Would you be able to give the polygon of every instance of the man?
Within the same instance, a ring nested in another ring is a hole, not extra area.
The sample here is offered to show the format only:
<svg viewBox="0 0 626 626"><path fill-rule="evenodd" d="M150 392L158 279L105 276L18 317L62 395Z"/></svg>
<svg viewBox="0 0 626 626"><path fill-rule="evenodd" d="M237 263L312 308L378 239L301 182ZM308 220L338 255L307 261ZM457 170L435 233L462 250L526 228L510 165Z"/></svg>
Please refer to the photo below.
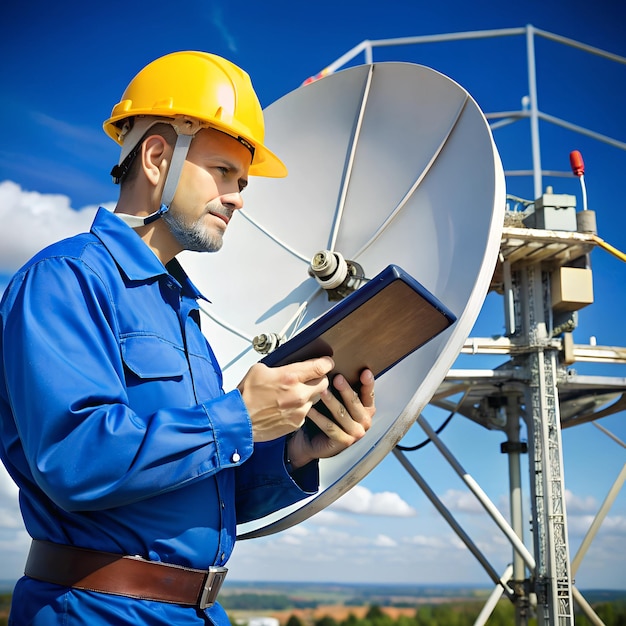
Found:
<svg viewBox="0 0 626 626"><path fill-rule="evenodd" d="M317 460L338 453L365 435L374 413L373 375L364 370L358 395L340 375L333 380L341 401L327 388L332 359L321 358L278 368L254 365L235 391L223 393L220 367L199 327L198 293L174 257L183 250L218 251L230 220L243 203L242 194L250 175L285 176L285 166L265 145L262 111L247 74L223 58L198 52L180 52L155 60L132 80L104 129L123 146L120 161L112 173L122 186L115 214L99 209L90 232L62 241L39 253L18 272L5 292L1 305L0 456L20 490L21 514L33 540L25 574L15 587L10 624L225 624L227 615L214 600L234 543L236 523L258 518L301 499L317 490ZM310 440L301 428L308 415L322 431ZM334 417L336 424L312 407L320 398Z"/></svg>

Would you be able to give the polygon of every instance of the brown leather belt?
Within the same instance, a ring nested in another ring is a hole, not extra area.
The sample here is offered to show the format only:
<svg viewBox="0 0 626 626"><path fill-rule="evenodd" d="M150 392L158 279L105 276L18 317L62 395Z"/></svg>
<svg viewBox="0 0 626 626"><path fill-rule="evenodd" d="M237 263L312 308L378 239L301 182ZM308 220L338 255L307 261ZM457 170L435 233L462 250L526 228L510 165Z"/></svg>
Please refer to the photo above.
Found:
<svg viewBox="0 0 626 626"><path fill-rule="evenodd" d="M25 568L25 575L43 581L68 587L147 600L194 606L204 610L214 604L227 572L226 567L212 566L207 570L198 570L170 564L146 560L136 556L127 556L41 541L33 539Z"/></svg>

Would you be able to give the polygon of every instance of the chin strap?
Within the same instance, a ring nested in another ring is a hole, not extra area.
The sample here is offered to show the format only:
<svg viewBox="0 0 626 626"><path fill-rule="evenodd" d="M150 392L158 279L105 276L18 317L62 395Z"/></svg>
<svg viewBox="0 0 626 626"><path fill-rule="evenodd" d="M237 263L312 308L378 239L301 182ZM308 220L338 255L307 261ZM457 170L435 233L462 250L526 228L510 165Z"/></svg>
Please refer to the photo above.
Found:
<svg viewBox="0 0 626 626"><path fill-rule="evenodd" d="M162 215L168 211L176 191L182 170L193 136L194 135L179 134L174 147L171 162L168 170L161 200L161 205L159 209L153 213L144 217L133 215L118 213L115 214L132 228L139 228L147 225L159 219Z"/></svg>
<svg viewBox="0 0 626 626"><path fill-rule="evenodd" d="M159 210L145 217L120 213L115 213L115 215L132 228L139 228L147 225L157 220L170 209L167 205L162 204Z"/></svg>
<svg viewBox="0 0 626 626"><path fill-rule="evenodd" d="M161 204L169 208L175 194L186 157L192 140L194 135L190 134L178 134L175 146L174 146L171 163L167 174L161 201Z"/></svg>

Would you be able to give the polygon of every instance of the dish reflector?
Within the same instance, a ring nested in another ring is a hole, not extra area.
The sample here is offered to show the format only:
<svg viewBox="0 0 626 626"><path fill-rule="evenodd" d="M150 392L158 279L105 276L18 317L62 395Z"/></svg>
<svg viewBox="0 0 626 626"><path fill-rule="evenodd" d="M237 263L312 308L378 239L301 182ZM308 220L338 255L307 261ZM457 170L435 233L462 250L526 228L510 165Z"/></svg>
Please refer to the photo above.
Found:
<svg viewBox="0 0 626 626"><path fill-rule="evenodd" d="M334 458L320 461L320 490L315 496L238 528L240 538L260 536L288 528L323 509L361 480L396 445L431 398L461 350L485 299L499 250L505 203L505 182L501 164L485 117L469 94L452 80L429 68L407 63L379 63L347 69L291 92L266 109L267 142L286 164L290 175L282 180L254 178L245 195L246 208L230 223L223 249L218 255L185 254L182 260L192 279L213 303L204 307L203 329L224 369L224 389L234 388L252 364L262 357L251 347L254 336L271 333L289 338L334 305L308 271L312 257L320 250L336 251L360 264L369 279L390 264L400 265L458 317L455 324L377 379L377 412L371 429L361 441Z"/></svg>

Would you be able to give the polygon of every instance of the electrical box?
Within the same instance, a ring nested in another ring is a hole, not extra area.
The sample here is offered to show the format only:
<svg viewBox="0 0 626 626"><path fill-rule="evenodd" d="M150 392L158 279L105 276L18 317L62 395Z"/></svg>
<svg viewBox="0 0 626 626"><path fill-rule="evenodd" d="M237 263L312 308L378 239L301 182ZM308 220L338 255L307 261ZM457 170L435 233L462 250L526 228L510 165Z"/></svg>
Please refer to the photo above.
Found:
<svg viewBox="0 0 626 626"><path fill-rule="evenodd" d="M535 201L535 211L524 220L524 223L527 227L539 229L577 232L576 201L576 196L567 194L553 194L549 187L548 191Z"/></svg>
<svg viewBox="0 0 626 626"><path fill-rule="evenodd" d="M554 311L574 311L593 303L593 291L592 270L587 268L565 267L560 267L552 273L551 280L552 307Z"/></svg>

